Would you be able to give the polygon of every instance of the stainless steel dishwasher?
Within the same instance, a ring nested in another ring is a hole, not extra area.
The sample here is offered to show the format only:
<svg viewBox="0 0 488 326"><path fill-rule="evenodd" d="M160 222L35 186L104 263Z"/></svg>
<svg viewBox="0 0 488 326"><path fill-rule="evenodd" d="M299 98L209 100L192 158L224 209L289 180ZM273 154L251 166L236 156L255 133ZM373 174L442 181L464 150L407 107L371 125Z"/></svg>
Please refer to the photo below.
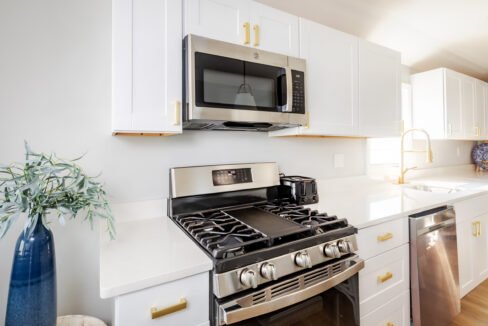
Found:
<svg viewBox="0 0 488 326"><path fill-rule="evenodd" d="M447 326L456 315L460 313L459 278L455 212L452 206L444 206L409 216L410 232L410 253L411 285L412 317L414 326Z"/></svg>

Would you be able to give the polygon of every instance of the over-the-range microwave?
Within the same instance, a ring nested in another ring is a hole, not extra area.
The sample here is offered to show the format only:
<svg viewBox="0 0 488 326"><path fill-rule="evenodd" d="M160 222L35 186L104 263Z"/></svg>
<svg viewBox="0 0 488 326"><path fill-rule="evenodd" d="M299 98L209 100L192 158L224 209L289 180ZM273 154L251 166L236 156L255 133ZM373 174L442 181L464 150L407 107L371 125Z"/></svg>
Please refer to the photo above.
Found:
<svg viewBox="0 0 488 326"><path fill-rule="evenodd" d="M194 35L187 35L183 43L184 67L183 118L185 129L237 130L271 131L289 127L301 126L307 123L305 88L305 60L252 48L214 40Z"/></svg>

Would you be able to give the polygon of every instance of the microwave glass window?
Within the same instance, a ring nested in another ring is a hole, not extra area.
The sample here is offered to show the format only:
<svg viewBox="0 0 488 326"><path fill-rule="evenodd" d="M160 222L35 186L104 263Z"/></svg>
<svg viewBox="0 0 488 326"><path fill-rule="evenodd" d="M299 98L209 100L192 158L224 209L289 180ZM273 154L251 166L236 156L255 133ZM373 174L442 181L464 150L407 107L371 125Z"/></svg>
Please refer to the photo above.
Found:
<svg viewBox="0 0 488 326"><path fill-rule="evenodd" d="M285 69L277 67L197 52L195 55L195 98L197 106L227 109L260 110L265 111L281 111L286 102L286 82Z"/></svg>
<svg viewBox="0 0 488 326"><path fill-rule="evenodd" d="M253 76L240 75L226 72L208 69L204 69L203 74L204 92L203 96L204 102L211 103L215 103L227 105L229 104L238 106L267 107L271 108L275 107L275 80L268 78Z"/></svg>

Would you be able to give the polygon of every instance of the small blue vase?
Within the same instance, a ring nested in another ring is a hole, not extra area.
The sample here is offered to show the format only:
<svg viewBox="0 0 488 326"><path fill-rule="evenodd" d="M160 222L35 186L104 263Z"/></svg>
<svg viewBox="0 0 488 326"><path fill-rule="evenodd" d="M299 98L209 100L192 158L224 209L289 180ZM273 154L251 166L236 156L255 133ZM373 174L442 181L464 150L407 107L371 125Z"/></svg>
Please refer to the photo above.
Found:
<svg viewBox="0 0 488 326"><path fill-rule="evenodd" d="M38 216L37 222L33 230L30 235L26 232L22 232L17 241L14 256L8 298L5 326L23 326L27 325L46 326L55 326L57 313L56 274L54 241L52 232L45 227L42 222L42 216Z"/></svg>

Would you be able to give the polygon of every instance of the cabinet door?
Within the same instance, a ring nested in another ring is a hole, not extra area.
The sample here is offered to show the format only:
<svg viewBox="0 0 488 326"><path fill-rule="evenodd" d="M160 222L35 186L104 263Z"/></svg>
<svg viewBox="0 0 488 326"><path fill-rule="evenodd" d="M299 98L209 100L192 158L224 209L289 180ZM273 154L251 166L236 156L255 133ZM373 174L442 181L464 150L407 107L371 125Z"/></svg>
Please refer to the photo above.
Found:
<svg viewBox="0 0 488 326"><path fill-rule="evenodd" d="M250 8L252 28L251 46L268 51L285 54L296 57L299 57L299 17L290 14L252 1Z"/></svg>
<svg viewBox="0 0 488 326"><path fill-rule="evenodd" d="M358 105L357 98L358 64L357 58L358 44L358 39L354 36L343 33L311 21L300 19L300 52L302 57L307 60L306 88L307 107L310 119L308 128L302 128L302 133L322 135L356 135L358 126Z"/></svg>
<svg viewBox="0 0 488 326"><path fill-rule="evenodd" d="M400 90L401 86L400 71L401 65L399 53L383 47L361 40L359 42L359 126L362 136L377 137L392 137L399 136L400 132L400 121L401 117L400 98Z"/></svg>
<svg viewBox="0 0 488 326"><path fill-rule="evenodd" d="M464 76L462 80L462 93L461 97L462 111L463 124L464 136L467 139L477 139L480 134L480 128L478 118L479 114L478 110L476 94L477 84L475 79L468 76Z"/></svg>
<svg viewBox="0 0 488 326"><path fill-rule="evenodd" d="M484 214L475 219L478 223L478 231L477 235L475 239L475 245L472 249L474 256L476 276L477 280L476 284L479 284L485 280L488 276L488 218L488 214Z"/></svg>
<svg viewBox="0 0 488 326"><path fill-rule="evenodd" d="M480 131L480 138L485 140L488 135L488 120L487 122L488 116L488 83L478 80L476 87L476 98L477 116L476 118L479 125Z"/></svg>
<svg viewBox="0 0 488 326"><path fill-rule="evenodd" d="M463 75L446 69L445 84L445 93L446 127L446 137L453 139L461 139L464 137L463 126L462 93L463 93Z"/></svg>
<svg viewBox="0 0 488 326"><path fill-rule="evenodd" d="M475 280L476 276L474 260L475 254L472 249L476 244L476 226L475 222L478 221L474 218L463 220L457 222L457 237L458 251L459 273L460 296L462 297L469 293L475 286Z"/></svg>
<svg viewBox="0 0 488 326"><path fill-rule="evenodd" d="M250 39L251 30L249 10L250 0L184 0L184 34L194 34L214 39L237 44L248 45L251 43L246 44L246 29L249 28L249 37ZM246 22L250 25L247 27L243 26Z"/></svg>
<svg viewBox="0 0 488 326"><path fill-rule="evenodd" d="M177 0L149 0L145 1L119 0L114 0L112 21L113 27L113 50L112 93L113 101L112 105L113 133L135 132L148 133L176 133L181 132L181 126L179 104L181 97L181 2Z"/></svg>

